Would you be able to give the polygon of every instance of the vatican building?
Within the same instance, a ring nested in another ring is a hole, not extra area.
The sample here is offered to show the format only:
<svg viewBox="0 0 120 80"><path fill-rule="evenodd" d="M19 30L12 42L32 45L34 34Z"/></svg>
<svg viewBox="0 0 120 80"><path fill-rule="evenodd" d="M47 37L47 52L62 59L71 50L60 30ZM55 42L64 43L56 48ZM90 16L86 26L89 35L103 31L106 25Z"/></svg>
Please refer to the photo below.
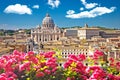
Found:
<svg viewBox="0 0 120 80"><path fill-rule="evenodd" d="M53 20L48 13L47 13L45 17L42 22L42 23L41 27L40 25L36 26L38 27L31 30L31 37L33 41L37 44L39 43L43 43L53 41L58 41L60 39L61 35L61 30L55 25Z"/></svg>

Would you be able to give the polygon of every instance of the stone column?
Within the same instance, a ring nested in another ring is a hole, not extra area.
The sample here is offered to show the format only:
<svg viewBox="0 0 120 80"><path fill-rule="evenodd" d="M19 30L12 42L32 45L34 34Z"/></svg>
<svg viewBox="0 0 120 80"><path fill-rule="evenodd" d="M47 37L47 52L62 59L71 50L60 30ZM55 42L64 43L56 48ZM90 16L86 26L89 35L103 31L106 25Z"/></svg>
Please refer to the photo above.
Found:
<svg viewBox="0 0 120 80"><path fill-rule="evenodd" d="M52 35L52 42L54 39L54 35Z"/></svg>
<svg viewBox="0 0 120 80"><path fill-rule="evenodd" d="M49 35L47 33L47 41L49 41Z"/></svg>
<svg viewBox="0 0 120 80"><path fill-rule="evenodd" d="M59 40L61 36L59 33L58 37L59 35Z"/></svg>
<svg viewBox="0 0 120 80"><path fill-rule="evenodd" d="M41 37L41 43L43 39L42 37L42 33L40 37Z"/></svg>
<svg viewBox="0 0 120 80"><path fill-rule="evenodd" d="M44 35L43 42L45 42L45 36L47 35Z"/></svg>
<svg viewBox="0 0 120 80"><path fill-rule="evenodd" d="M54 36L55 40L57 40L56 37L56 33Z"/></svg>
<svg viewBox="0 0 120 80"><path fill-rule="evenodd" d="M34 39L33 34L32 32L31 37L31 39Z"/></svg>
<svg viewBox="0 0 120 80"><path fill-rule="evenodd" d="M36 43L36 39L37 37L35 33L34 38L34 39Z"/></svg>
<svg viewBox="0 0 120 80"><path fill-rule="evenodd" d="M38 32L38 42L40 42L40 34Z"/></svg>
<svg viewBox="0 0 120 80"><path fill-rule="evenodd" d="M50 42L50 35L48 35L49 39Z"/></svg>
<svg viewBox="0 0 120 80"><path fill-rule="evenodd" d="M42 42L44 42L44 34L42 34Z"/></svg>
<svg viewBox="0 0 120 80"><path fill-rule="evenodd" d="M54 35L54 41L55 39L55 33Z"/></svg>
<svg viewBox="0 0 120 80"><path fill-rule="evenodd" d="M38 32L37 34L37 43L38 41Z"/></svg>
<svg viewBox="0 0 120 80"><path fill-rule="evenodd" d="M116 60L117 56L117 52L115 51L114 54L116 56L114 56Z"/></svg>

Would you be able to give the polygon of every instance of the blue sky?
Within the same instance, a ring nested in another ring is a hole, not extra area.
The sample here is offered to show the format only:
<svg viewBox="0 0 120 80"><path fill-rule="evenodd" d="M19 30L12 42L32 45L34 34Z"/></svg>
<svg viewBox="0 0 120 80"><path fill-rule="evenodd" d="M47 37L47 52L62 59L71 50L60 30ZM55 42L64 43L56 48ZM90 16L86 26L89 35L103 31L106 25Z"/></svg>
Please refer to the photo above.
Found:
<svg viewBox="0 0 120 80"><path fill-rule="evenodd" d="M79 26L84 26L85 22L86 23L90 26L100 26L112 28L119 28L120 30L120 0L0 0L0 28L5 29L9 29L28 28L32 28L36 27L36 25L40 24L41 26L42 21L46 14L47 13L49 13L53 19L56 25L57 25L60 27Z"/></svg>

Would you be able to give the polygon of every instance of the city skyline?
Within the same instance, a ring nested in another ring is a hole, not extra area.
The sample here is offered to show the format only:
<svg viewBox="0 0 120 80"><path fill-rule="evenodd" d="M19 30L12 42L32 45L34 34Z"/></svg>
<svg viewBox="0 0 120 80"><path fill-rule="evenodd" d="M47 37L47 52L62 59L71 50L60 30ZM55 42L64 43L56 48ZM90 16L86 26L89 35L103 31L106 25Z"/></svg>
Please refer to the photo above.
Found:
<svg viewBox="0 0 120 80"><path fill-rule="evenodd" d="M85 22L86 23L91 26L99 26L111 28L119 28L120 26L120 22L119 24L120 18L120 5L119 7L120 1L118 0L97 0L79 0L71 1L71 2L68 0L32 0L33 1L27 0L18 0L20 1L14 0L0 0L0 29L9 29L28 28L32 28L36 27L36 25L40 24L41 26L42 21L46 14L47 13L49 13L54 20L58 27L62 27L77 26L84 26Z"/></svg>

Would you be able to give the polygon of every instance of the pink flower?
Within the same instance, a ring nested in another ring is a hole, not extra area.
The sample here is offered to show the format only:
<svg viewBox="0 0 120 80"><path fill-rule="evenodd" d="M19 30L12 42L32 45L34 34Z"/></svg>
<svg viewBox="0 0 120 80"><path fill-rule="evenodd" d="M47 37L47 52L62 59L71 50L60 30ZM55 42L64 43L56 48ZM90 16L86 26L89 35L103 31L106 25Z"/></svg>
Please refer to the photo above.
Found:
<svg viewBox="0 0 120 80"><path fill-rule="evenodd" d="M66 80L71 80L70 76L69 78L68 76Z"/></svg>
<svg viewBox="0 0 120 80"><path fill-rule="evenodd" d="M85 71L88 73L90 72L91 68L92 67L87 67Z"/></svg>
<svg viewBox="0 0 120 80"><path fill-rule="evenodd" d="M58 64L53 62L48 62L45 64L51 68L54 68L58 66Z"/></svg>
<svg viewBox="0 0 120 80"><path fill-rule="evenodd" d="M111 74L108 74L108 79L111 80L115 80L115 76Z"/></svg>
<svg viewBox="0 0 120 80"><path fill-rule="evenodd" d="M116 76L116 80L120 80L120 76Z"/></svg>
<svg viewBox="0 0 120 80"><path fill-rule="evenodd" d="M38 64L38 58L34 57L31 57L30 60L31 61L35 64Z"/></svg>
<svg viewBox="0 0 120 80"><path fill-rule="evenodd" d="M90 78L91 79L102 79L106 76L105 72L101 69L98 69L94 70Z"/></svg>
<svg viewBox="0 0 120 80"><path fill-rule="evenodd" d="M29 51L28 54L29 58L30 57L34 56L34 52L33 51Z"/></svg>
<svg viewBox="0 0 120 80"><path fill-rule="evenodd" d="M16 80L12 77L11 77L6 80Z"/></svg>
<svg viewBox="0 0 120 80"><path fill-rule="evenodd" d="M68 58L74 61L78 61L79 60L77 56L71 54L71 55L68 56Z"/></svg>
<svg viewBox="0 0 120 80"><path fill-rule="evenodd" d="M51 71L46 69L45 68L44 72L49 75L51 74Z"/></svg>
<svg viewBox="0 0 120 80"><path fill-rule="evenodd" d="M81 55L78 55L78 59L81 61L85 60L86 58L87 57L83 54L79 54Z"/></svg>
<svg viewBox="0 0 120 80"><path fill-rule="evenodd" d="M3 55L1 59L4 59L5 61L5 59L8 60L9 60L9 57L5 55ZM1 63L1 60L0 61Z"/></svg>
<svg viewBox="0 0 120 80"><path fill-rule="evenodd" d="M101 70L103 69L98 66L90 66L92 67L87 67L85 71L87 72L85 73L90 73L91 69L93 71L97 70Z"/></svg>
<svg viewBox="0 0 120 80"><path fill-rule="evenodd" d="M15 79L16 77L17 79L17 75L13 72L7 72L5 73L7 78L10 78L11 77Z"/></svg>
<svg viewBox="0 0 120 80"><path fill-rule="evenodd" d="M13 51L13 55L19 55L20 56L21 55L19 51L15 50Z"/></svg>
<svg viewBox="0 0 120 80"><path fill-rule="evenodd" d="M59 65L56 63L56 58L52 58L48 59L48 61L46 63L46 65L52 68L54 68Z"/></svg>
<svg viewBox="0 0 120 80"><path fill-rule="evenodd" d="M68 76L66 80L75 80L73 76L72 78L69 77Z"/></svg>
<svg viewBox="0 0 120 80"><path fill-rule="evenodd" d="M68 68L69 67L71 63L69 62L65 62L67 63L64 63L63 67L66 68Z"/></svg>
<svg viewBox="0 0 120 80"><path fill-rule="evenodd" d="M48 52L44 53L45 58L51 58L53 55L54 54L56 53L54 52Z"/></svg>
<svg viewBox="0 0 120 80"><path fill-rule="evenodd" d="M101 67L99 66L92 66L91 69L94 70L101 70Z"/></svg>
<svg viewBox="0 0 120 80"><path fill-rule="evenodd" d="M0 75L0 80L6 80L6 78L5 77Z"/></svg>
<svg viewBox="0 0 120 80"><path fill-rule="evenodd" d="M47 62L54 62L55 63L57 61L56 58L50 58L50 60L49 58Z"/></svg>
<svg viewBox="0 0 120 80"><path fill-rule="evenodd" d="M82 62L77 62L77 68L83 68L84 66Z"/></svg>
<svg viewBox="0 0 120 80"><path fill-rule="evenodd" d="M57 67L56 67L52 69L52 73L53 72L57 71Z"/></svg>
<svg viewBox="0 0 120 80"><path fill-rule="evenodd" d="M5 70L6 72L11 71L13 70L12 65L17 61L15 59L11 59L8 61L7 62L5 66Z"/></svg>
<svg viewBox="0 0 120 80"><path fill-rule="evenodd" d="M97 50L94 52L94 57L92 58L97 59L100 57L104 55L105 54L101 51Z"/></svg>
<svg viewBox="0 0 120 80"><path fill-rule="evenodd" d="M7 76L6 73L2 73L0 76L6 77Z"/></svg>
<svg viewBox="0 0 120 80"><path fill-rule="evenodd" d="M30 68L30 62L26 62L26 63L20 65L19 68L20 72L24 70L29 70Z"/></svg>

